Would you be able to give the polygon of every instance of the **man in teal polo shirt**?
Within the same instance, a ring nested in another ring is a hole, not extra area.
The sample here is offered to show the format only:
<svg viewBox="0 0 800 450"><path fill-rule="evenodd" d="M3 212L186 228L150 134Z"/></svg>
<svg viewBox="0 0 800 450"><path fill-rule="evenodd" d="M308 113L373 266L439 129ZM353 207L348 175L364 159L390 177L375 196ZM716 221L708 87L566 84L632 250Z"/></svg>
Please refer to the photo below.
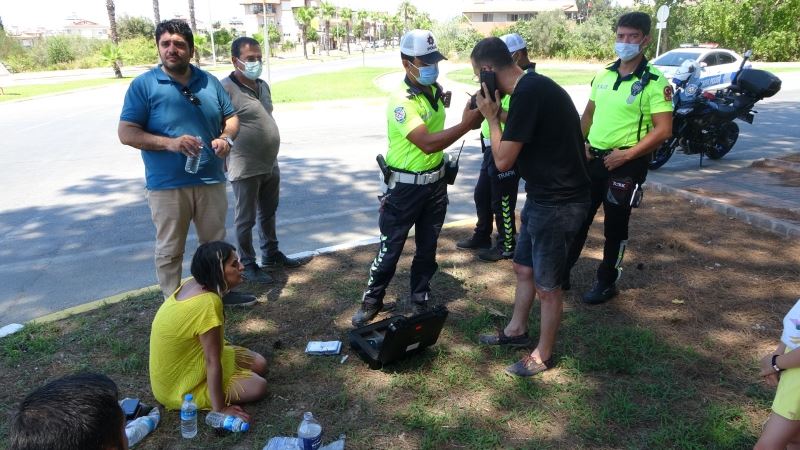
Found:
<svg viewBox="0 0 800 450"><path fill-rule="evenodd" d="M119 139L124 144L140 149L145 167L147 197L156 231L155 261L158 280L165 298L171 296L179 286L186 240L190 222L194 223L200 243L224 239L227 202L225 187L224 159L229 153L239 127L238 120L228 95L215 77L189 63L194 50L192 31L184 21L170 20L157 25L155 37L162 64L134 79L126 94L118 128ZM254 296L230 292L224 299L225 304L251 304L255 302ZM189 156L200 157L199 169L194 174L184 170Z"/></svg>
<svg viewBox="0 0 800 450"><path fill-rule="evenodd" d="M621 15L615 27L616 39L615 49L619 59L596 75L592 82L590 98L581 119L581 128L587 140L586 148L592 187L592 196L590 214L570 247L567 274L562 287L569 288L569 271L579 257L595 214L601 203L605 212L604 227L605 240L602 260L598 267L594 286L583 295L583 302L590 304L601 304L617 295L616 283L621 272L621 265L628 239L628 226L632 207L638 206L651 152L672 135L672 87L662 73L650 65L643 54L650 41L651 18L646 14L638 11Z"/></svg>
<svg viewBox="0 0 800 450"><path fill-rule="evenodd" d="M438 50L434 36L428 30L411 30L403 36L400 43L402 64L406 74L403 86L391 96L387 109L389 148L385 160L392 172L387 181L388 189L382 198L379 222L381 237L379 252L371 266L368 287L363 295L361 307L352 318L352 324L357 327L368 323L382 310L385 291L393 276L411 226L415 227L416 252L411 266L410 283L410 302L416 313L426 309L430 296L430 280L437 269L436 256L437 240L443 224L448 203L446 183L444 177L444 149L480 123L481 115L478 110L470 110L468 102L463 109L461 122L450 128L444 129L445 109L449 102L449 96L436 81L438 76L438 63L445 58Z"/></svg>

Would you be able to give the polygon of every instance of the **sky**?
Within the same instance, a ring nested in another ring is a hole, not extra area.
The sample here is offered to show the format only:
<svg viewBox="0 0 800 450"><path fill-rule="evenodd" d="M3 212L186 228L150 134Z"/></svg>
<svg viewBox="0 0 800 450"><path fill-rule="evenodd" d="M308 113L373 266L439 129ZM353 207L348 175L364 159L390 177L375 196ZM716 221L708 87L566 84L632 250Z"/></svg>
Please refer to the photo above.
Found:
<svg viewBox="0 0 800 450"><path fill-rule="evenodd" d="M108 25L105 0L42 0L29 2L22 0L2 0L0 15L6 27L34 28L33 27L59 28L64 26L67 18L76 17ZM228 19L232 17L243 17L244 11L238 0L195 0L196 19L205 22L209 20L209 12L214 15L214 21ZM446 20L458 14L462 0L410 0L418 9L428 12L434 20ZM152 0L115 0L117 18L123 15L153 17ZM373 10L381 9L394 12L401 0L332 0L333 4L339 7ZM188 0L160 0L160 14L162 19L170 18L178 14L188 17Z"/></svg>

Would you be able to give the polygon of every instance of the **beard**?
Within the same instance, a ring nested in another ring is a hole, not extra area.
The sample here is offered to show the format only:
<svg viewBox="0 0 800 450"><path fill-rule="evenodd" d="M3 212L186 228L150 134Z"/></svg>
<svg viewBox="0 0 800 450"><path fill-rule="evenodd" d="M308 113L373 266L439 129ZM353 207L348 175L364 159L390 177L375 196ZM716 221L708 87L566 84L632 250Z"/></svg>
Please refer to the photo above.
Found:
<svg viewBox="0 0 800 450"><path fill-rule="evenodd" d="M175 60L171 62L162 56L161 59L163 66L169 71L178 74L184 74L188 70L190 62L191 54L190 52L185 58L176 55Z"/></svg>

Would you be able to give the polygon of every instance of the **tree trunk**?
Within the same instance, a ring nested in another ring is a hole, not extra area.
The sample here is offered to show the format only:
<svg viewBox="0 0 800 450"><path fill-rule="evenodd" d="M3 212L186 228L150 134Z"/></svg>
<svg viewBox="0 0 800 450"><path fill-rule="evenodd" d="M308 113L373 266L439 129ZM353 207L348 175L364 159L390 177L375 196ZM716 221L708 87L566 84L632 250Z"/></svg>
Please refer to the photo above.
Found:
<svg viewBox="0 0 800 450"><path fill-rule="evenodd" d="M306 43L307 45L306 34L306 27L305 25L302 29L302 41L304 57L306 59L308 59L307 52Z"/></svg>
<svg viewBox="0 0 800 450"><path fill-rule="evenodd" d="M326 43L325 48L326 46L326 52L327 56L330 56L330 49L331 45L330 34L330 21L326 21L326 30L325 34L326 38Z"/></svg>
<svg viewBox="0 0 800 450"><path fill-rule="evenodd" d="M161 22L160 18L159 1L160 0L153 0L153 5L154 19L156 26Z"/></svg>
<svg viewBox="0 0 800 450"><path fill-rule="evenodd" d="M116 46L118 45L119 41L117 30L117 26L115 16L115 5L113 0L106 0L106 6L109 20L110 32L110 36L112 43ZM120 61L113 61L113 68L116 78L123 78L121 71L120 66Z"/></svg>
<svg viewBox="0 0 800 450"><path fill-rule="evenodd" d="M189 8L190 25L192 32L196 37L197 33L195 14L195 9L194 0L188 0ZM198 67L200 66L199 50L195 46L194 51L194 56L195 62Z"/></svg>
<svg viewBox="0 0 800 450"><path fill-rule="evenodd" d="M350 32L350 24L349 20L346 24L346 30L347 36L346 34L347 50L349 56L350 54L350 44L349 40Z"/></svg>

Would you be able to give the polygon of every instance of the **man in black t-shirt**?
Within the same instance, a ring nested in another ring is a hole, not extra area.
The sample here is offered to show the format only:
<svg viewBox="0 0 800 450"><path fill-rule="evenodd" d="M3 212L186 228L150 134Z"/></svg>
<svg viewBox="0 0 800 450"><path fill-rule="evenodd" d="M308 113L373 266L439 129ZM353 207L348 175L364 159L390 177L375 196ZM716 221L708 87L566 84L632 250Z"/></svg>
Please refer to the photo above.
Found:
<svg viewBox="0 0 800 450"><path fill-rule="evenodd" d="M470 55L475 75L482 71L494 72L498 89L493 102L483 83L484 95L477 95L478 106L489 123L493 156L498 170L506 170L516 164L519 172L526 182L527 199L521 217L522 224L513 260L517 281L512 319L507 326L496 334L480 336L480 343L488 345L528 346L531 342L527 329L529 314L537 292L541 302L541 320L539 341L532 353L505 370L508 375L529 377L553 367L552 355L563 307L562 280L566 272L567 250L587 215L590 201L588 176L579 116L568 94L551 79L536 73L524 73L512 60L503 41L494 37L481 40ZM501 131L499 119L499 94L511 94L511 99L505 129Z"/></svg>

